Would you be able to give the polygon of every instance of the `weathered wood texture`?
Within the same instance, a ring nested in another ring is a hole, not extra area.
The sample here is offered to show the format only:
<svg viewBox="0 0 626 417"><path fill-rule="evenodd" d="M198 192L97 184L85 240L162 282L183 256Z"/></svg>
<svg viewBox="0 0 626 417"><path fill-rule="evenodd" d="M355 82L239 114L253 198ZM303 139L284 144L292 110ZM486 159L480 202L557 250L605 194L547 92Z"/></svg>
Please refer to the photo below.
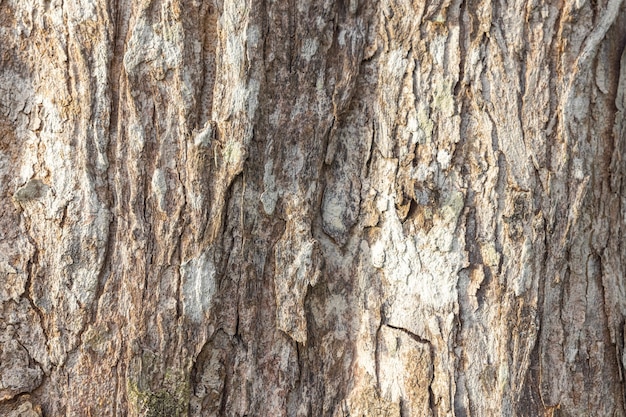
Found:
<svg viewBox="0 0 626 417"><path fill-rule="evenodd" d="M626 117L626 4L621 0L504 1L496 0L233 0L212 2L196 0L0 0L0 414L14 416L625 416L624 389L626 290Z"/></svg>

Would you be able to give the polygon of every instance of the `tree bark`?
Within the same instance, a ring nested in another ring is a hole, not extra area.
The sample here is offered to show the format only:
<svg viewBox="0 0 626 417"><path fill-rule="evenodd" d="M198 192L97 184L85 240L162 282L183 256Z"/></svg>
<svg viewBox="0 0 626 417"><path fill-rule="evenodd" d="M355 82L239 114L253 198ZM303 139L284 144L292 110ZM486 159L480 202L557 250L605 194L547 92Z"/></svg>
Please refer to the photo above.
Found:
<svg viewBox="0 0 626 417"><path fill-rule="evenodd" d="M565 0L561 2L477 0L262 0L70 0L0 0L0 415L17 416L625 416L626 216L626 3L621 0Z"/></svg>

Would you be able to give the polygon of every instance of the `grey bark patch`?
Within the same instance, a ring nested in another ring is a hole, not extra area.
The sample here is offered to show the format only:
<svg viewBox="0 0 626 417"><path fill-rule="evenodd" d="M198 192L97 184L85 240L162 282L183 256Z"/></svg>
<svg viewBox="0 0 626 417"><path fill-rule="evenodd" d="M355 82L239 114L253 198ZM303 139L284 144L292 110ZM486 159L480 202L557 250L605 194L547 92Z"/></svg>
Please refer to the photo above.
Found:
<svg viewBox="0 0 626 417"><path fill-rule="evenodd" d="M24 347L20 345L18 341L13 339L0 344L0 363L4 364L0 372L0 401L10 399L18 394L31 391L40 385L43 373L39 366L30 364L30 356Z"/></svg>
<svg viewBox="0 0 626 417"><path fill-rule="evenodd" d="M0 405L0 415L7 417L42 417L42 412L40 405L34 405L31 401L31 395L21 395L15 402L7 403Z"/></svg>
<svg viewBox="0 0 626 417"><path fill-rule="evenodd" d="M323 260L317 241L310 238L310 231L300 225L290 225L289 229L275 247L275 255L276 269L275 286L277 313L277 327L297 342L305 344L307 339L307 323L304 304L309 285L314 286L317 282L323 267Z"/></svg>
<svg viewBox="0 0 626 417"><path fill-rule="evenodd" d="M182 284L182 303L184 315L196 322L201 322L207 315L211 307L216 288L215 276L216 272L215 267L209 257L209 253L206 252L198 257L182 263L180 269Z"/></svg>
<svg viewBox="0 0 626 417"><path fill-rule="evenodd" d="M324 232L333 238L339 244L344 245L348 238L348 233L351 228L356 222L358 216L360 200L349 181L342 183L337 183L332 186L325 189L322 205L322 224Z"/></svg>
<svg viewBox="0 0 626 417"><path fill-rule="evenodd" d="M36 199L42 198L46 193L49 188L45 183L38 179L32 179L14 193L13 198L18 202L24 202Z"/></svg>

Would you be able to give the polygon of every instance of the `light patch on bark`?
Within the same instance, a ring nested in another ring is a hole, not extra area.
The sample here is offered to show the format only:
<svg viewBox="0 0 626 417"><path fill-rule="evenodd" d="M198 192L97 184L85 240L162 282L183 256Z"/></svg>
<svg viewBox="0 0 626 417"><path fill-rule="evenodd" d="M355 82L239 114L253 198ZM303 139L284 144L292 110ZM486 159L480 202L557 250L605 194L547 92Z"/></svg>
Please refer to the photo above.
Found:
<svg viewBox="0 0 626 417"><path fill-rule="evenodd" d="M196 323L200 323L205 320L211 308L213 299L216 289L216 283L215 278L216 270L214 265L210 259L210 251L205 251L198 257L182 263L180 267L182 294L182 298L183 314Z"/></svg>
<svg viewBox="0 0 626 417"><path fill-rule="evenodd" d="M264 174L263 176L264 190L260 198L263 205L264 212L268 215L272 215L274 212L278 198L278 193L276 190L276 181L275 176L273 173L273 160L269 159L264 166Z"/></svg>
<svg viewBox="0 0 626 417"><path fill-rule="evenodd" d="M300 52L303 57L307 62L310 61L313 56L317 53L318 47L318 43L317 39L314 39L308 38L303 41L303 44Z"/></svg>
<svg viewBox="0 0 626 417"><path fill-rule="evenodd" d="M274 285L276 297L277 321L277 327L298 342L306 345L307 337L307 322L304 307L304 302L309 286L314 286L318 281L323 264L318 244L315 240L311 238L310 228L299 219L295 218L287 222L287 229L282 237L275 246L275 270Z"/></svg>
<svg viewBox="0 0 626 417"><path fill-rule="evenodd" d="M147 70L158 80L162 80L170 69L178 68L182 61L182 47L183 31L180 21L175 18L172 11L165 2L161 11L161 20L157 23L150 22L147 11L143 10L135 22L124 56L124 68L129 74L136 75L140 73L143 65L147 63Z"/></svg>
<svg viewBox="0 0 626 417"><path fill-rule="evenodd" d="M401 408L401 415L408 415L431 416L429 388L433 378L433 367L431 355L431 347L427 342L417 340L404 331L383 325L379 333L377 350L380 349L379 371L378 375L381 395L390 402L399 404Z"/></svg>
<svg viewBox="0 0 626 417"><path fill-rule="evenodd" d="M163 211L165 211L166 199L168 190L167 185L164 174L162 170L157 168L153 173L151 181L152 189L156 197L158 204L159 208Z"/></svg>

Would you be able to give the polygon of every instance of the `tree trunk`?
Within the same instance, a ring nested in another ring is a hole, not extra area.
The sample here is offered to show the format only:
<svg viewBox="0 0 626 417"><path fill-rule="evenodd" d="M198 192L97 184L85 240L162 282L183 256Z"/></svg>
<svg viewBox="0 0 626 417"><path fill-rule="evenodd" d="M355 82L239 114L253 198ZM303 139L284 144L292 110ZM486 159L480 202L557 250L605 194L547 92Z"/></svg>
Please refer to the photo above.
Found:
<svg viewBox="0 0 626 417"><path fill-rule="evenodd" d="M0 0L0 414L11 416L625 416L626 209L626 3L619 0L540 2L485 0L262 0L79 0Z"/></svg>

